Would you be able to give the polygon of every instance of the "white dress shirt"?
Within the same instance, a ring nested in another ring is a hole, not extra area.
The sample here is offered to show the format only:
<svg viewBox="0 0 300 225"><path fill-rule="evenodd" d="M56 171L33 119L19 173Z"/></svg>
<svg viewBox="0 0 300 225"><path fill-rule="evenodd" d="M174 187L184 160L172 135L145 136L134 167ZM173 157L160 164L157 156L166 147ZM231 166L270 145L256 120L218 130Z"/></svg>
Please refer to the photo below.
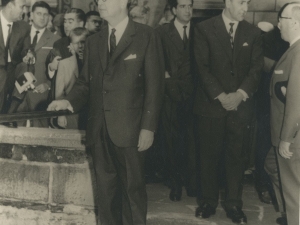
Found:
<svg viewBox="0 0 300 225"><path fill-rule="evenodd" d="M127 26L129 22L129 18L128 16L126 17L118 24L114 27L113 27L109 25L108 28L109 26L108 46L109 52L110 50L110 36L112 32L112 29L115 28L116 32L115 30L116 41L116 44L117 46L121 38L124 33Z"/></svg>
<svg viewBox="0 0 300 225"><path fill-rule="evenodd" d="M174 24L182 40L183 40L183 36L184 28L182 27L187 26L186 29L187 38L189 38L190 28L190 21L188 24L184 25L180 23L177 19L177 18L174 20Z"/></svg>
<svg viewBox="0 0 300 225"><path fill-rule="evenodd" d="M8 22L4 16L3 13L3 11L1 11L0 14L1 22L3 37L5 46L7 45L6 41L7 41L9 26L8 28L8 24L11 24L11 29L12 31L13 23L14 22ZM11 62L11 58L9 50L8 53L8 62Z"/></svg>
<svg viewBox="0 0 300 225"><path fill-rule="evenodd" d="M225 14L223 9L222 17L226 27L226 29L229 34L230 31L230 27L231 29L230 23L234 23L233 27L233 31L232 36L233 34L233 41L235 36L235 35L237 27L238 27L239 21L234 21L230 20Z"/></svg>
<svg viewBox="0 0 300 225"><path fill-rule="evenodd" d="M34 27L34 25L32 25L31 28L30 36L31 38L31 45L33 42L34 36L36 35L36 31L39 31L37 41L37 44L43 34L46 28L46 27L42 29L39 30Z"/></svg>

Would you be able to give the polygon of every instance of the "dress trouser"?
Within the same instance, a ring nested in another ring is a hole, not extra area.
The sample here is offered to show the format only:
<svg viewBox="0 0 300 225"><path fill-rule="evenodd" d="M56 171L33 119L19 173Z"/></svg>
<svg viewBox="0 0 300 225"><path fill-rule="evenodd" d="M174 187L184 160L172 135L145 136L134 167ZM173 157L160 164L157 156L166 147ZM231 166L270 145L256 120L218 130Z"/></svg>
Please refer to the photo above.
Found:
<svg viewBox="0 0 300 225"><path fill-rule="evenodd" d="M142 225L146 224L147 204L147 197L144 176L144 152L138 152L137 147L124 148L115 146L109 136L105 123L100 129L98 139L91 149L96 177L97 186L98 208L98 215L102 225Z"/></svg>
<svg viewBox="0 0 300 225"><path fill-rule="evenodd" d="M245 168L248 158L247 150L249 145L250 120L246 122L241 119L236 111L232 111L222 118L214 118L199 116L197 119L200 154L200 173L202 197L198 200L198 204L208 203L213 207L217 207L219 196L219 172L220 160L223 160L221 156L224 156L225 163L226 185L225 209L229 209L234 206L242 208L243 203L242 199L243 179ZM225 168L221 168L222 171Z"/></svg>
<svg viewBox="0 0 300 225"><path fill-rule="evenodd" d="M299 218L300 211L300 207L299 209L300 203L300 148L290 148L290 151L293 152L293 156L289 159L285 159L278 154L278 147L276 150L278 159L280 174L282 185L283 194L285 202L286 209L287 219L289 225L300 225L300 216Z"/></svg>
<svg viewBox="0 0 300 225"><path fill-rule="evenodd" d="M276 197L278 205L279 210L281 213L285 213L285 205L282 190L282 186L280 180L280 176L279 172L277 156L276 152L276 148L272 147L271 148L268 153L265 160L265 170L269 175L271 179Z"/></svg>

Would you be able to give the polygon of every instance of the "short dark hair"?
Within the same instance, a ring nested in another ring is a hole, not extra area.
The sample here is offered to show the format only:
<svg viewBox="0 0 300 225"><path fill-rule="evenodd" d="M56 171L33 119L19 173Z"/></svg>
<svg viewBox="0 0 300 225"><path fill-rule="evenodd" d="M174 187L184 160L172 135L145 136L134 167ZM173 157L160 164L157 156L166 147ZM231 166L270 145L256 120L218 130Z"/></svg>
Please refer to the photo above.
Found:
<svg viewBox="0 0 300 225"><path fill-rule="evenodd" d="M14 3L16 1L14 0L1 0L1 4L2 2L1 6L4 7L10 2Z"/></svg>
<svg viewBox="0 0 300 225"><path fill-rule="evenodd" d="M82 10L78 8L70 8L72 9L68 9L65 13L65 14L74 13L76 14L77 21L78 19L81 23L82 20L85 24L86 20L86 16L83 10Z"/></svg>
<svg viewBox="0 0 300 225"><path fill-rule="evenodd" d="M96 11L90 11L86 13L86 21L92 16L100 16L100 13Z"/></svg>
<svg viewBox="0 0 300 225"><path fill-rule="evenodd" d="M47 3L43 1L38 1L34 3L32 7L32 10L30 11L34 12L37 7L45 8L47 9L49 14L51 13L51 8L48 3Z"/></svg>
<svg viewBox="0 0 300 225"><path fill-rule="evenodd" d="M173 8L177 8L178 4L178 0L169 0L168 2L171 10L172 12ZM191 0L193 5L194 1L194 0Z"/></svg>
<svg viewBox="0 0 300 225"><path fill-rule="evenodd" d="M70 32L69 39L70 37L71 41L74 36L80 37L78 36L83 36L88 37L90 34L88 30L86 28L82 27L77 27L72 30Z"/></svg>

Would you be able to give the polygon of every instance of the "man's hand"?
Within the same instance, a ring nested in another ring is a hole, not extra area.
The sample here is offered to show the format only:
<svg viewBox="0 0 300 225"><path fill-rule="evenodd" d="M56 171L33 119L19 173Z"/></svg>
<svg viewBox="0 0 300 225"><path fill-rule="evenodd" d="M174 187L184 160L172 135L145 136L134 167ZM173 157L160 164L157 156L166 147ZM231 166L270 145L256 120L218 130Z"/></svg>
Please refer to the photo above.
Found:
<svg viewBox="0 0 300 225"><path fill-rule="evenodd" d="M227 111L231 110L229 109L230 103L228 97L228 95L227 94L223 92L224 93L222 93L217 97L218 99L221 103L223 108L227 110Z"/></svg>
<svg viewBox="0 0 300 225"><path fill-rule="evenodd" d="M25 57L23 57L23 62L27 64L35 64L35 57L32 51L31 53L31 50L28 50L28 51Z"/></svg>
<svg viewBox="0 0 300 225"><path fill-rule="evenodd" d="M148 130L142 129L141 129L139 137L138 145L137 148L138 146L138 151L144 151L148 149L153 144L154 136L154 132Z"/></svg>
<svg viewBox="0 0 300 225"><path fill-rule="evenodd" d="M287 88L283 86L282 85L281 90L282 94L285 96L286 96Z"/></svg>
<svg viewBox="0 0 300 225"><path fill-rule="evenodd" d="M229 93L227 96L228 104L226 106L228 111L229 110L237 110L238 107L242 101L244 97L240 92L236 92L232 93Z"/></svg>
<svg viewBox="0 0 300 225"><path fill-rule="evenodd" d="M51 102L47 109L47 111L52 111L67 110L67 109L73 113L74 111L72 106L68 100L56 100L52 102Z"/></svg>
<svg viewBox="0 0 300 225"><path fill-rule="evenodd" d="M35 88L33 92L39 93L43 93L48 90L49 90L50 87L49 86L47 83L42 83L44 84L41 84L36 87Z"/></svg>
<svg viewBox="0 0 300 225"><path fill-rule="evenodd" d="M72 43L68 46L69 52L73 55L77 54L76 53L75 49Z"/></svg>
<svg viewBox="0 0 300 225"><path fill-rule="evenodd" d="M66 116L58 116L57 122L60 127L66 128L67 124L67 120Z"/></svg>
<svg viewBox="0 0 300 225"><path fill-rule="evenodd" d="M165 71L165 78L170 78L171 77L169 73L167 72L169 71Z"/></svg>
<svg viewBox="0 0 300 225"><path fill-rule="evenodd" d="M282 157L286 159L290 159L293 155L293 151L292 153L289 148L290 148L290 145L291 143L283 141L280 141L279 148L279 153Z"/></svg>
<svg viewBox="0 0 300 225"><path fill-rule="evenodd" d="M61 57L60 56L56 56L50 64L49 62L49 67L50 71L53 71L58 69L58 65L60 60L61 60Z"/></svg>

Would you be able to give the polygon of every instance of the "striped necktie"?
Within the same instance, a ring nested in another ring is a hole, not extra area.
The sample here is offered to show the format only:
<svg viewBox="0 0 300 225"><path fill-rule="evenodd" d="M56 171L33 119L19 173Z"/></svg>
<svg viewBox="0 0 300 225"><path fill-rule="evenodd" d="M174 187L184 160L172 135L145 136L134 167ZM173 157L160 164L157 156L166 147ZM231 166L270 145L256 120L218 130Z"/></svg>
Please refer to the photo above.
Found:
<svg viewBox="0 0 300 225"><path fill-rule="evenodd" d="M234 23L230 23L230 27L229 31L231 46L233 50L234 45L233 30Z"/></svg>

